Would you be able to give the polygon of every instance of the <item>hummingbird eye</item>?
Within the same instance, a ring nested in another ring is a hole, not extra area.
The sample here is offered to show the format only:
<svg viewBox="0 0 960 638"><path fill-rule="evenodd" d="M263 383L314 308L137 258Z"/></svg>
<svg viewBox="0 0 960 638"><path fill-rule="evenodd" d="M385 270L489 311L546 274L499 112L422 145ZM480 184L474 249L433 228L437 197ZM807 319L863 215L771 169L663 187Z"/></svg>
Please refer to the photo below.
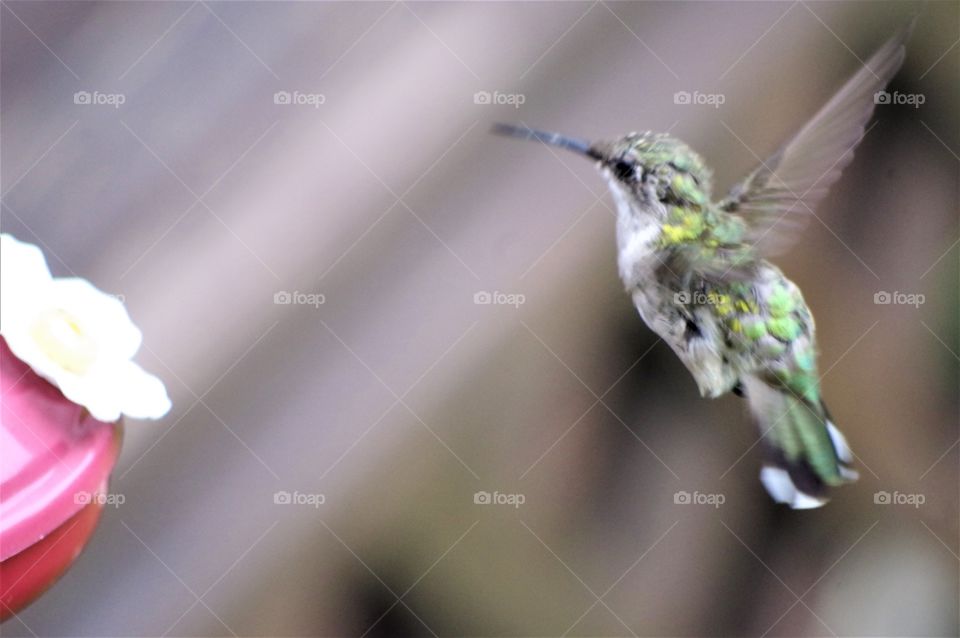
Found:
<svg viewBox="0 0 960 638"><path fill-rule="evenodd" d="M613 167L613 171L617 179L623 181L629 180L635 177L635 165L625 160L618 160Z"/></svg>

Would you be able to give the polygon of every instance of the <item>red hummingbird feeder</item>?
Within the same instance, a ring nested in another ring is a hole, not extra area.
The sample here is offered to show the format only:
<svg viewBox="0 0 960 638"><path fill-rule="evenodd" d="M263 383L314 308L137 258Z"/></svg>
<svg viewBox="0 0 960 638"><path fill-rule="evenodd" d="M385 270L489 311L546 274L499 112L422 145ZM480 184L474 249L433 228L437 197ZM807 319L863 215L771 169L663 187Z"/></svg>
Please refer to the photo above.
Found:
<svg viewBox="0 0 960 638"><path fill-rule="evenodd" d="M118 456L122 435L122 419L112 423L99 422L83 407L67 399L59 390L11 353L5 341L0 337L0 621L15 615L49 588L76 560L92 535L105 503L107 481Z"/></svg>

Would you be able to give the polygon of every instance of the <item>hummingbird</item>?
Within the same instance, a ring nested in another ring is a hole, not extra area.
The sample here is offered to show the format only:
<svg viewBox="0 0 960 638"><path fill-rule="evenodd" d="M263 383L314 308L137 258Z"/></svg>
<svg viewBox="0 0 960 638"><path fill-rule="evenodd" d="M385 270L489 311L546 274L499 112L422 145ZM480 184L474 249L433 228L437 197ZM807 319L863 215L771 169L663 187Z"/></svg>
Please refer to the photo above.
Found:
<svg viewBox="0 0 960 638"><path fill-rule="evenodd" d="M851 447L834 423L824 402L818 373L814 318L800 290L769 258L785 250L851 159L884 88L903 63L912 22L883 44L853 77L787 142L717 201L712 198L712 173L702 158L685 143L665 133L633 132L611 141L593 142L515 125L495 124L493 132L562 148L593 160L606 181L616 206L617 267L624 285L644 322L670 347L692 375L702 397L715 398L730 392L746 399L760 432L764 458L759 478L772 499L796 509L817 508L827 502L829 489L857 479Z"/></svg>

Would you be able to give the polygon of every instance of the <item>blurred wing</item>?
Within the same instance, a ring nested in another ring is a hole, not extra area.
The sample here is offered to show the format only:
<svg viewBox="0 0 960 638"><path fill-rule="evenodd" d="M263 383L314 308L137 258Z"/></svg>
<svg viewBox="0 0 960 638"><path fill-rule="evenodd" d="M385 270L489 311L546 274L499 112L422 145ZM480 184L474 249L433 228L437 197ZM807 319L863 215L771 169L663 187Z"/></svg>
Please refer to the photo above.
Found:
<svg viewBox="0 0 960 638"><path fill-rule="evenodd" d="M905 54L904 43L913 28L912 21L884 44L846 84L800 131L794 138L759 166L745 179L734 187L721 205L724 210L741 216L748 225L746 241L757 244L761 251L768 254L784 249L808 219L814 208L853 157L853 151L864 135L865 126L874 109L876 93L884 88L902 64Z"/></svg>

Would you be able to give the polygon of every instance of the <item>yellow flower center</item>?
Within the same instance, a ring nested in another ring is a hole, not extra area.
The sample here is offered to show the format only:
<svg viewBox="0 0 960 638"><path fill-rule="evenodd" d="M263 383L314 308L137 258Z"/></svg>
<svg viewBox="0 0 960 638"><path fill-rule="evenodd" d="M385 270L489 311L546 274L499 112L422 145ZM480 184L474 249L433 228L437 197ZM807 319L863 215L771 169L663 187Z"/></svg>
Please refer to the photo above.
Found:
<svg viewBox="0 0 960 638"><path fill-rule="evenodd" d="M83 328L76 318L62 309L56 308L43 311L36 318L30 330L30 335L43 353L66 370L75 374L84 374L95 361L97 352L97 343Z"/></svg>

